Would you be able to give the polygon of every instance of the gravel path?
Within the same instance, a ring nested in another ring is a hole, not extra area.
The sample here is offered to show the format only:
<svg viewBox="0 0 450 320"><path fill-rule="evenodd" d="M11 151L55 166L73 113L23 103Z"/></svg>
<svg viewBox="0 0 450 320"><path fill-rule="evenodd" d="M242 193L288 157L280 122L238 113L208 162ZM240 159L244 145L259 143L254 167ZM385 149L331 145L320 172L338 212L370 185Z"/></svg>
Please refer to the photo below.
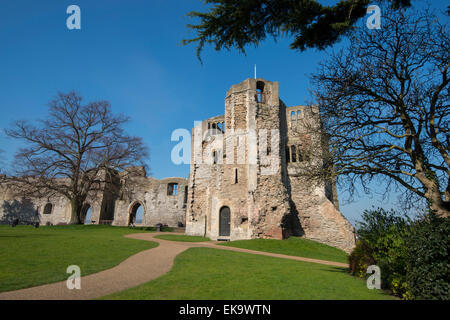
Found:
<svg viewBox="0 0 450 320"><path fill-rule="evenodd" d="M322 260L299 257L244 249L217 245L216 242L198 242L200 243L170 241L154 238L154 236L168 233L141 233L126 235L126 237L143 240L154 241L159 243L158 247L146 250L138 253L128 258L113 268L89 275L81 278L81 290L75 289L69 290L66 285L66 281L18 290L0 293L0 300L81 300L98 298L115 292L124 290L144 283L159 277L166 273L172 268L175 257L182 252L193 247L204 247L248 253L322 264L348 268L347 264Z"/></svg>

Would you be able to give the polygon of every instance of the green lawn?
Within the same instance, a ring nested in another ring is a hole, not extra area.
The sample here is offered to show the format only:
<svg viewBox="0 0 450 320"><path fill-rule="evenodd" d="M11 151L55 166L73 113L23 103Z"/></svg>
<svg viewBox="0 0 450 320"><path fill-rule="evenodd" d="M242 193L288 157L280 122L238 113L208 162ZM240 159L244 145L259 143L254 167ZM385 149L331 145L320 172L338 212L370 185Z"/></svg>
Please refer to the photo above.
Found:
<svg viewBox="0 0 450 320"><path fill-rule="evenodd" d="M210 239L206 237L199 236L179 235L167 234L169 235L159 235L154 237L160 239L173 241L184 242L199 242L210 241Z"/></svg>
<svg viewBox="0 0 450 320"><path fill-rule="evenodd" d="M343 251L339 249L307 239L296 237L290 237L289 239L283 240L263 239L241 240L221 243L220 245L242 248L247 249L281 254L304 257L325 260L346 263L348 262L348 255Z"/></svg>
<svg viewBox="0 0 450 320"><path fill-rule="evenodd" d="M190 248L177 256L173 268L165 275L140 286L107 296L102 299L203 299L207 300L216 299L321 299L395 299L379 290L368 290L364 281L348 274L345 269L330 266L237 252L224 251L219 249L201 248Z"/></svg>
<svg viewBox="0 0 450 320"><path fill-rule="evenodd" d="M70 275L65 272L69 265L78 265L81 269L81 275L83 276L113 267L130 256L140 251L156 247L158 243L124 238L123 235L138 232L142 234L143 230L135 230L124 227L116 227L96 225L41 227L37 229L30 226L18 226L14 228L4 225L0 225L0 292L14 290L64 280Z"/></svg>

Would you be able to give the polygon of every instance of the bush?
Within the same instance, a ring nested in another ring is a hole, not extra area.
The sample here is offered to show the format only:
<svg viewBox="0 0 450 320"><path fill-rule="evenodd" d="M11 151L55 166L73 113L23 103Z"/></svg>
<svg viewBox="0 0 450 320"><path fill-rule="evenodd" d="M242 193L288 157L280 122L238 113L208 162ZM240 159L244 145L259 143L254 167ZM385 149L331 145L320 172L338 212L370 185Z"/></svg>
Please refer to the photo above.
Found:
<svg viewBox="0 0 450 320"><path fill-rule="evenodd" d="M358 223L357 233L360 239L359 244L351 254L350 263L350 268L353 274L363 277L366 273L367 267L371 264L375 264L379 266L381 270L381 280L382 288L391 290L396 295L406 299L410 297L409 288L406 279L406 264L407 250L405 240L410 228L409 224L410 220L407 216L401 215L393 210L387 211L381 208L366 210L362 214L363 221Z"/></svg>
<svg viewBox="0 0 450 320"><path fill-rule="evenodd" d="M366 278L366 273L368 266L375 264L375 261L372 255L372 251L365 241L361 240L358 240L354 249L349 256L349 269L352 274L361 278Z"/></svg>
<svg viewBox="0 0 450 320"><path fill-rule="evenodd" d="M411 291L412 298L417 299L429 299L450 300L450 273L449 252L450 242L449 238L450 232L450 217L444 218L436 216L434 213L430 213L423 219L413 224L411 233L407 239L407 274L406 278Z"/></svg>

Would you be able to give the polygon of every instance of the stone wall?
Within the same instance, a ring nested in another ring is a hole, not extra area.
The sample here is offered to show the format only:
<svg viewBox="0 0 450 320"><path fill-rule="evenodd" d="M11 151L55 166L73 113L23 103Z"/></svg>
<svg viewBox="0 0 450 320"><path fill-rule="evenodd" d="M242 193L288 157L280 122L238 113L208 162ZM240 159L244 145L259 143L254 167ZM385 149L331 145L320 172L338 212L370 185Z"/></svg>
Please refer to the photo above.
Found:
<svg viewBox="0 0 450 320"><path fill-rule="evenodd" d="M134 172L126 184L120 179L120 174L110 182L108 186L104 188L103 192L89 194L83 206L82 214L86 214L87 210L91 207L91 223L98 224L112 224L116 226L129 226L131 212L137 208L137 203L143 207L143 217L142 226L153 226L159 223L173 227L178 227L185 224L185 216L187 196L187 179L181 178L168 178L160 180L150 177L146 177L145 170L133 167ZM52 224L69 224L71 220L71 203L63 196L52 196L39 198L21 194L20 190L14 190L5 183L0 188L0 223L7 224L11 223L13 219L18 218L23 223L27 223L39 221L41 225ZM177 193L173 195L168 194L168 184L177 184ZM51 210L43 210L47 204L51 204Z"/></svg>
<svg viewBox="0 0 450 320"><path fill-rule="evenodd" d="M291 154L287 164L288 174L288 180L292 202L292 209L297 215L301 225L303 235L307 238L340 248L348 252L355 246L354 228L338 210L338 201L336 189L336 182L315 177L312 173L325 164L324 159L324 148L327 148L320 134L320 122L319 111L316 106L295 106L286 109L286 115L288 131L287 148ZM292 158L292 146L296 147L296 162Z"/></svg>

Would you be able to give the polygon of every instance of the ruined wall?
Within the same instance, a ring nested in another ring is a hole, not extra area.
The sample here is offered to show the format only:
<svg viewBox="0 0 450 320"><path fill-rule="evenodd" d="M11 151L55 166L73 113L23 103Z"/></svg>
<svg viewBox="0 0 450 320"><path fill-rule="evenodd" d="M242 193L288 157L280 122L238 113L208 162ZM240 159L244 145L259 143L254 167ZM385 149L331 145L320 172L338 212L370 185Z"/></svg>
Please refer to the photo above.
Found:
<svg viewBox="0 0 450 320"><path fill-rule="evenodd" d="M31 197L20 193L20 191L6 184L0 185L0 224L9 224L15 219L19 219L20 224L29 224L37 222L41 225L66 223L70 222L71 208L69 201L63 197L59 196L53 196L42 198ZM47 204L51 204L51 208L49 205L45 211L44 209Z"/></svg>
<svg viewBox="0 0 450 320"><path fill-rule="evenodd" d="M139 226L154 226L159 223L173 227L177 227L181 224L185 225L185 212L186 204L185 199L187 180L183 178L169 178L158 180L154 178L142 176L132 177L132 181L130 188L126 193L123 189L120 196L115 202L115 215L113 225L122 226L128 226L130 221L130 216L138 203L143 209L143 218L142 223L134 225ZM168 195L168 183L174 183L178 184L178 190L176 195Z"/></svg>
<svg viewBox="0 0 450 320"><path fill-rule="evenodd" d="M297 213L302 229L303 234L307 238L340 248L348 252L355 246L354 228L338 210L338 204L335 181L326 181L312 175L319 167L324 165L324 157L323 142L319 133L320 125L319 111L316 107L308 106L298 106L285 109L288 128L288 135L287 148L291 154L287 162L289 187L293 206L293 211ZM295 163L292 157L293 152L292 145L296 148Z"/></svg>
<svg viewBox="0 0 450 320"><path fill-rule="evenodd" d="M186 195L187 180L183 178L168 178L159 180L146 176L144 168L133 168L135 172L126 184L121 180L121 175L112 176L109 182L104 187L102 192L89 193L83 205L82 213L83 221L87 211L91 207L91 224L112 224L118 226L129 226L129 218L136 204L140 204L143 209L143 217L142 226L153 226L159 223L173 227L177 227L181 224L185 225ZM64 196L54 196L37 198L27 195L21 196L19 190L14 190L6 184L2 184L0 188L0 223L11 223L13 219L18 218L23 223L38 222L42 225L70 224L71 220L71 204ZM169 183L177 184L177 195L168 195L167 187ZM51 204L51 211L44 210L46 204Z"/></svg>
<svg viewBox="0 0 450 320"><path fill-rule="evenodd" d="M186 215L186 233L192 235L205 235L213 239L219 238L219 212L222 207L229 207L231 212L231 230L230 239L248 239L248 221L247 206L249 202L247 188L247 169L245 165L237 163L237 158L240 158L240 163L245 163L245 137L231 133L234 122L229 115L233 113L233 108L229 108L225 116L214 117L206 120L193 129L193 139L191 157L191 169L190 173L188 203ZM212 124L218 122L223 123L221 130L214 130ZM238 119L240 128L244 127L245 118ZM197 150L195 138L201 141ZM239 147L244 148L244 152L238 152ZM231 148L230 152L226 152L227 148Z"/></svg>
<svg viewBox="0 0 450 320"><path fill-rule="evenodd" d="M288 190L282 180L282 157L283 141L279 138L284 135L281 133L282 127L281 118L285 115L284 106L279 98L278 87L278 82L271 82L260 79L251 79L249 92L250 98L248 102L250 107L255 109L255 126L257 134L257 142L256 149L258 154L256 168L256 186L254 194L256 211L252 222L254 225L252 237L272 238L281 239L292 234L290 227L285 221L290 212L289 197ZM255 98L259 84L262 97L259 102Z"/></svg>

